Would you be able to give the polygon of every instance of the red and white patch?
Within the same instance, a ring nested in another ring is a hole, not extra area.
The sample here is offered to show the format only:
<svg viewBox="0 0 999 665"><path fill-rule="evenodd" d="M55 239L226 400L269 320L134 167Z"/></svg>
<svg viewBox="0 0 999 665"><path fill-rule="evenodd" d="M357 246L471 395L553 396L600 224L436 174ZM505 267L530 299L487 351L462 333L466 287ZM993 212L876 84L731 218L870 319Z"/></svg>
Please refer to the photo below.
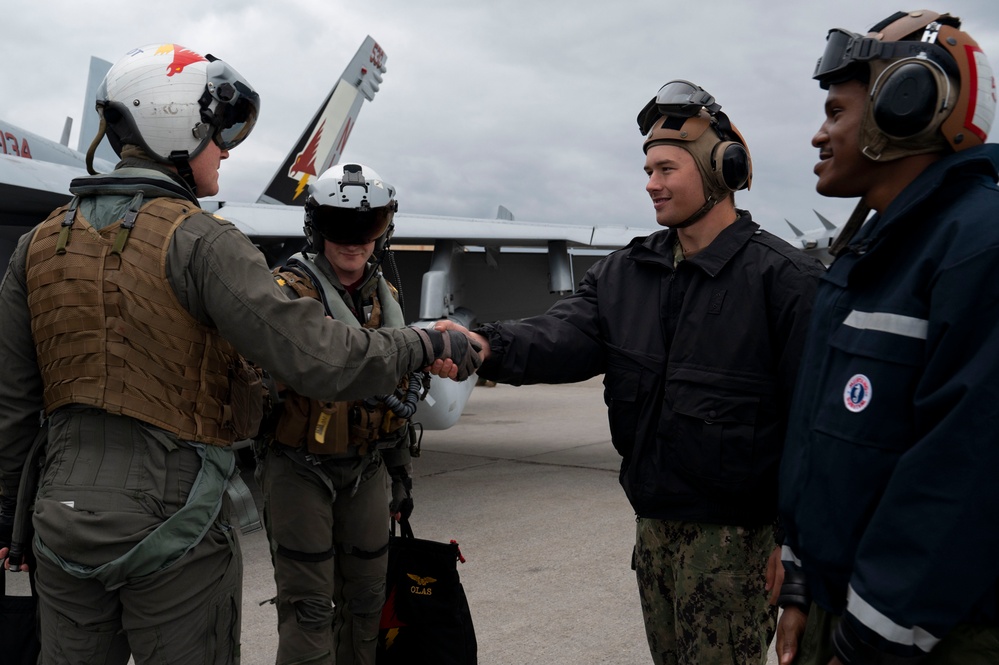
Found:
<svg viewBox="0 0 999 665"><path fill-rule="evenodd" d="M857 374L850 378L846 385L843 395L846 408L854 413L862 411L869 405L872 395L872 388L870 380L865 375Z"/></svg>

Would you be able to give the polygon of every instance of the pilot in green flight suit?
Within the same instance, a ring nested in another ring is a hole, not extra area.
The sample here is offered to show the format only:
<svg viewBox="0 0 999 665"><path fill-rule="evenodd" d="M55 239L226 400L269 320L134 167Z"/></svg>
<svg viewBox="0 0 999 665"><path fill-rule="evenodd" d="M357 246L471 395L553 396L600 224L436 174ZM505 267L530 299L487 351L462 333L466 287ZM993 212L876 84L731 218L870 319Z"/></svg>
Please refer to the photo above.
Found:
<svg viewBox="0 0 999 665"><path fill-rule="evenodd" d="M217 194L219 162L250 133L257 116L260 98L227 63L172 44L136 48L110 69L98 95L98 108L110 142L122 159L113 173L75 179L69 187L74 199L20 239L0 287L0 351L5 373L0 386L0 560L8 555L12 506L33 504L34 548L40 606L42 663L137 663L238 663L242 574L240 550L223 498L235 472L231 443L256 431L263 395L242 357L249 357L299 393L316 399L341 400L393 391L403 377L451 351L461 379L473 370L479 358L455 335L448 341L435 332L410 329L365 330L327 319L314 299L290 299L276 284L258 249L233 225L200 209L197 197ZM33 440L46 433L38 496L15 497Z"/></svg>
<svg viewBox="0 0 999 665"><path fill-rule="evenodd" d="M373 665L384 596L391 511L407 517L412 510L409 443L410 419L427 387L420 372L403 377L392 393L362 400L333 402L310 399L289 389L279 392L279 406L258 448L258 478L264 497L264 519L270 541L276 580L279 641L277 659L278 664L317 663L344 665ZM312 184L304 212L308 250L292 257L285 266L274 270L275 280L293 296L322 301L327 316L351 326L376 329L405 326L395 288L385 280L380 267L393 231L392 217L397 207L394 189L367 166L350 164L334 166Z"/></svg>

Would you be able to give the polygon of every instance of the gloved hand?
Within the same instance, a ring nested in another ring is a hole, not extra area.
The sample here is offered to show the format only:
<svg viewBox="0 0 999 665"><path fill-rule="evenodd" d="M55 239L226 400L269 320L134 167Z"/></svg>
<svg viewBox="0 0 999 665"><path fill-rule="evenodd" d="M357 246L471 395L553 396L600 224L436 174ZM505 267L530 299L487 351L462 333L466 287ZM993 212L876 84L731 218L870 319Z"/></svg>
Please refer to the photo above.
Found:
<svg viewBox="0 0 999 665"><path fill-rule="evenodd" d="M409 474L408 466L397 466L388 468L392 481L392 492L389 510L392 517L398 521L408 520L414 509L414 502L412 496L412 479Z"/></svg>
<svg viewBox="0 0 999 665"><path fill-rule="evenodd" d="M463 381L476 371L482 362L480 354L481 346L476 342L471 340L459 331L451 330L440 331L433 328L414 327L411 328L419 334L424 346L424 354L423 367L430 366L436 359L445 360L450 359L458 369L455 381Z"/></svg>

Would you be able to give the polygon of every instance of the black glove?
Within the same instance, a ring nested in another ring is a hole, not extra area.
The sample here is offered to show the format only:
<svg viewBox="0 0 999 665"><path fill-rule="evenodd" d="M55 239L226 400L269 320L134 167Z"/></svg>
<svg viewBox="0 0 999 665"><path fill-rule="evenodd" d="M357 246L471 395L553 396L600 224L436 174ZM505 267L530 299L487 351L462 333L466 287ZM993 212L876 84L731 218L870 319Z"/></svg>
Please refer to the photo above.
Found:
<svg viewBox="0 0 999 665"><path fill-rule="evenodd" d="M391 497L389 511L392 516L400 515L399 521L409 520L414 508L414 502L412 496L412 481L407 466L389 467L389 473L392 480Z"/></svg>
<svg viewBox="0 0 999 665"><path fill-rule="evenodd" d="M438 359L444 360L451 359L458 368L457 381L463 381L476 371L481 364L481 346L460 332L452 330L440 331L433 328L411 327L419 334L424 346L424 367L428 366Z"/></svg>

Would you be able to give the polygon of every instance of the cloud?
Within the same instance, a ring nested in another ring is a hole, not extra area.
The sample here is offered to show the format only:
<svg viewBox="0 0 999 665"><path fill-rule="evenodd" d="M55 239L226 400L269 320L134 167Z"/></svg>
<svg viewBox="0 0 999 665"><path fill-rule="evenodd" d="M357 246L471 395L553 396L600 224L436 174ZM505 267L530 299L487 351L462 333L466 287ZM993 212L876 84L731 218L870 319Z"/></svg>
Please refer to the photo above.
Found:
<svg viewBox="0 0 999 665"><path fill-rule="evenodd" d="M814 192L812 136L821 121L823 94L810 77L829 27L861 31L895 10L897 5L851 0L817 6L795 0L775 0L762 6L736 0L684 4L663 0L616 3L497 0L492 3L384 1L377 3L241 0L154 3L114 0L84 6L72 0L53 0L43 3L15 0L5 12L5 37L0 48L6 65L0 73L0 117L30 131L57 139L67 114L79 119L89 55L115 60L134 46L167 40L224 58L254 84L262 97L262 116L254 133L222 167L222 196L254 201L365 36L371 33L388 54L388 72L374 102L364 107L343 157L371 165L398 188L401 204L407 212L491 217L502 204L522 220L655 225L645 186L636 114L662 83L674 78L690 79L711 91L748 139L755 169L754 188L737 196L737 203L773 232L787 236L784 217L803 228L818 227L813 208L834 220L844 220L854 202L823 199ZM999 5L992 0L950 0L946 9L960 16L996 66L999 49Z"/></svg>

